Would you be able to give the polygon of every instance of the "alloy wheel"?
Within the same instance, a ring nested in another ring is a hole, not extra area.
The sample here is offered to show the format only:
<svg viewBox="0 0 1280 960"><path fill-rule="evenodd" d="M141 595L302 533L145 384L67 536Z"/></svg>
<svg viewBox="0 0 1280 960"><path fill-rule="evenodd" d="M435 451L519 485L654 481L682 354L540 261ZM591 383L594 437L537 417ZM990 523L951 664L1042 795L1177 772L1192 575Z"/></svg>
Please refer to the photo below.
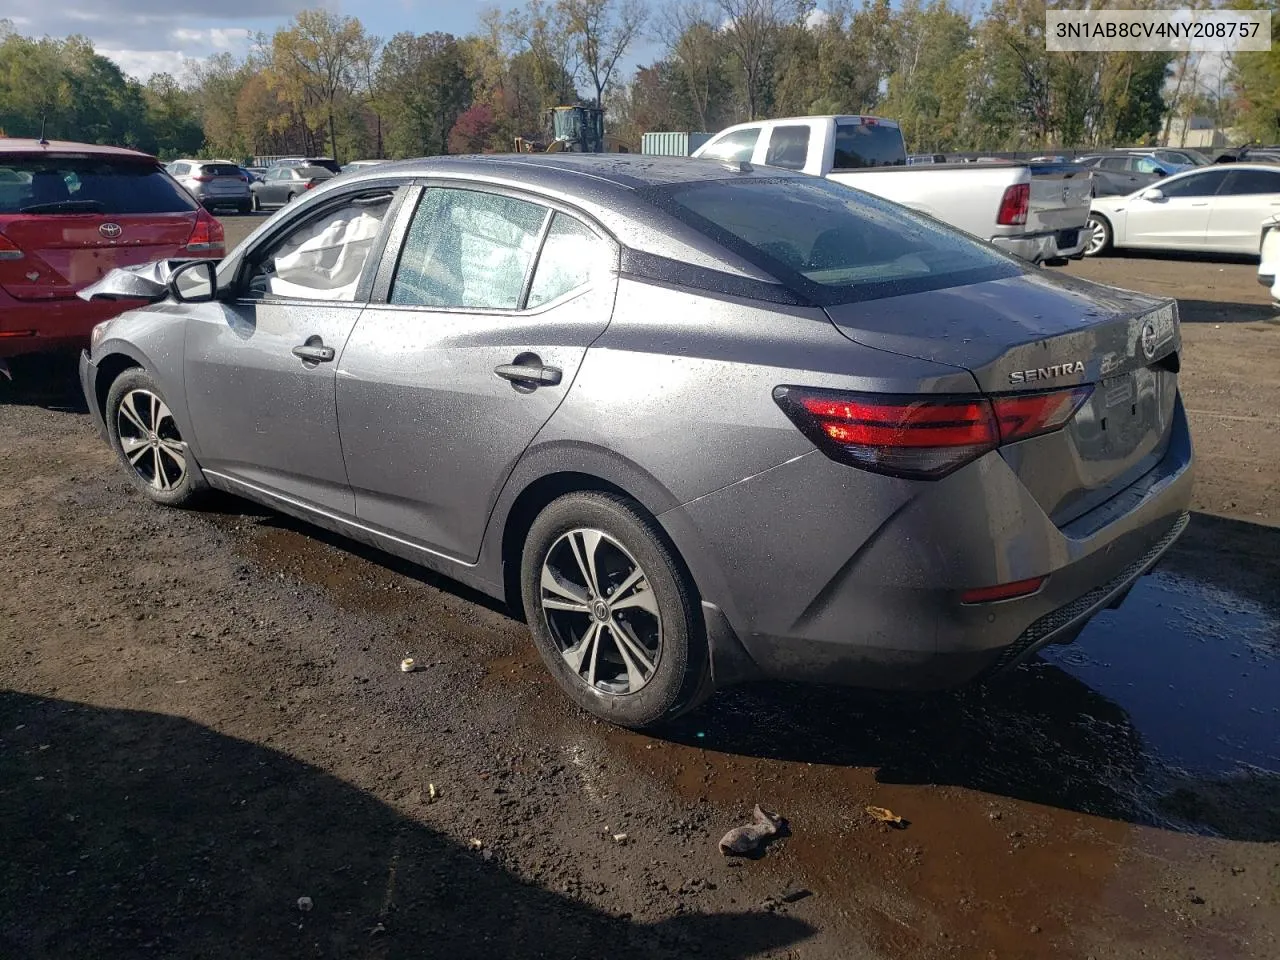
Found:
<svg viewBox="0 0 1280 960"><path fill-rule="evenodd" d="M121 448L126 458L137 474L154 489L164 492L174 490L182 484L187 474L186 443L182 440L170 410L160 397L148 390L136 389L124 394L117 412L117 429Z"/></svg>
<svg viewBox="0 0 1280 960"><path fill-rule="evenodd" d="M542 566L540 596L543 616L562 657L581 681L596 692L618 695L634 694L651 681L662 653L663 627L657 599L641 566L617 540L600 530L580 527L560 536L547 553Z"/></svg>
<svg viewBox="0 0 1280 960"><path fill-rule="evenodd" d="M1096 218L1090 217L1085 228L1089 230L1089 235L1086 248L1086 253L1091 256L1096 255L1103 251L1107 245L1106 226Z"/></svg>

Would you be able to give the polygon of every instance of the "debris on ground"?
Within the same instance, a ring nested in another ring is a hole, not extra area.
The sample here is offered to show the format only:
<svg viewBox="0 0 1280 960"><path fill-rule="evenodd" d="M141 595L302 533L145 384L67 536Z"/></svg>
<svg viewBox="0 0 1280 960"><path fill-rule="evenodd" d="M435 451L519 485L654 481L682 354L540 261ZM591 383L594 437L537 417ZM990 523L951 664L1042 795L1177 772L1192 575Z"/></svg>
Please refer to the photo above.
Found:
<svg viewBox="0 0 1280 960"><path fill-rule="evenodd" d="M440 795L434 783L428 783L428 791L427 798L429 803L437 800Z"/></svg>
<svg viewBox="0 0 1280 960"><path fill-rule="evenodd" d="M473 837L469 839L468 844L469 848L476 851L482 850L485 845L482 840Z"/></svg>
<svg viewBox="0 0 1280 960"><path fill-rule="evenodd" d="M298 910L302 912L308 912L312 910L313 906L312 898L306 896L298 897L297 904Z"/></svg>
<svg viewBox="0 0 1280 960"><path fill-rule="evenodd" d="M411 657L405 657L400 664L400 670L405 673L409 673L414 672L417 668L415 659Z"/></svg>
<svg viewBox="0 0 1280 960"><path fill-rule="evenodd" d="M621 844L625 843L629 838L628 833L617 833L612 835L612 838L614 842Z"/></svg>
<svg viewBox="0 0 1280 960"><path fill-rule="evenodd" d="M905 829L909 823L905 819L887 808L876 806L866 806L865 810L872 818L880 822L892 825L901 829Z"/></svg>
<svg viewBox="0 0 1280 960"><path fill-rule="evenodd" d="M786 822L777 815L764 810L757 804L753 811L753 822L730 830L719 842L719 849L723 855L747 855L760 849L771 838L778 834L780 828Z"/></svg>

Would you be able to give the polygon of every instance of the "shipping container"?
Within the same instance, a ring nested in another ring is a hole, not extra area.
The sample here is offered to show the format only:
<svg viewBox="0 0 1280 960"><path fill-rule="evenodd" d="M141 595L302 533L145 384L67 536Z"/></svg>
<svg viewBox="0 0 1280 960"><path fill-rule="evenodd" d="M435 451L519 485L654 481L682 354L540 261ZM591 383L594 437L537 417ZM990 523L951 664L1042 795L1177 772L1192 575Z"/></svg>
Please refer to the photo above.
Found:
<svg viewBox="0 0 1280 960"><path fill-rule="evenodd" d="M712 137L712 133L686 132L650 132L642 134L642 154L665 156L689 156Z"/></svg>

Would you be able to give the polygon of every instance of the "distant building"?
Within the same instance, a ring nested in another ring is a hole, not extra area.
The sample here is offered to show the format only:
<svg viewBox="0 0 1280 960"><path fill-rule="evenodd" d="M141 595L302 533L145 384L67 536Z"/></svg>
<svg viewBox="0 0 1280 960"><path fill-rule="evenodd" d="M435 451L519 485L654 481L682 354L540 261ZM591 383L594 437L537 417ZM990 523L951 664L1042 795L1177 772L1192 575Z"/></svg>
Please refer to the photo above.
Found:
<svg viewBox="0 0 1280 960"><path fill-rule="evenodd" d="M1169 123L1169 134L1166 147L1217 148L1228 146L1233 137L1231 131L1219 127L1212 118L1203 116L1193 116L1188 119L1174 117Z"/></svg>

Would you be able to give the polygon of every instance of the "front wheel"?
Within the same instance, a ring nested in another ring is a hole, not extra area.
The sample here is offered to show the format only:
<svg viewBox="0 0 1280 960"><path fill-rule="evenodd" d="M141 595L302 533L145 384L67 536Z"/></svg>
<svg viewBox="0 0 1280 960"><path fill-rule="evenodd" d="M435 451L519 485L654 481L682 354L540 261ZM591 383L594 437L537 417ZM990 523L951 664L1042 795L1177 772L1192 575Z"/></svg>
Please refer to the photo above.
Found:
<svg viewBox="0 0 1280 960"><path fill-rule="evenodd" d="M584 492L565 495L549 504L533 523L525 543L521 568L522 597L530 629L544 663L571 700L597 717L622 726L640 728L671 719L697 706L710 692L707 644L695 589L657 523L632 500L611 494Z"/></svg>
<svg viewBox="0 0 1280 960"><path fill-rule="evenodd" d="M1105 218L1097 215L1090 215L1085 228L1089 235L1085 250L1085 256L1097 256L1111 250L1113 240L1111 226Z"/></svg>
<svg viewBox="0 0 1280 960"><path fill-rule="evenodd" d="M135 367L127 370L116 379L109 390L104 412L109 442L124 466L133 485L151 500L162 505L180 507L189 505L206 490L206 481L153 378L143 369Z"/></svg>

